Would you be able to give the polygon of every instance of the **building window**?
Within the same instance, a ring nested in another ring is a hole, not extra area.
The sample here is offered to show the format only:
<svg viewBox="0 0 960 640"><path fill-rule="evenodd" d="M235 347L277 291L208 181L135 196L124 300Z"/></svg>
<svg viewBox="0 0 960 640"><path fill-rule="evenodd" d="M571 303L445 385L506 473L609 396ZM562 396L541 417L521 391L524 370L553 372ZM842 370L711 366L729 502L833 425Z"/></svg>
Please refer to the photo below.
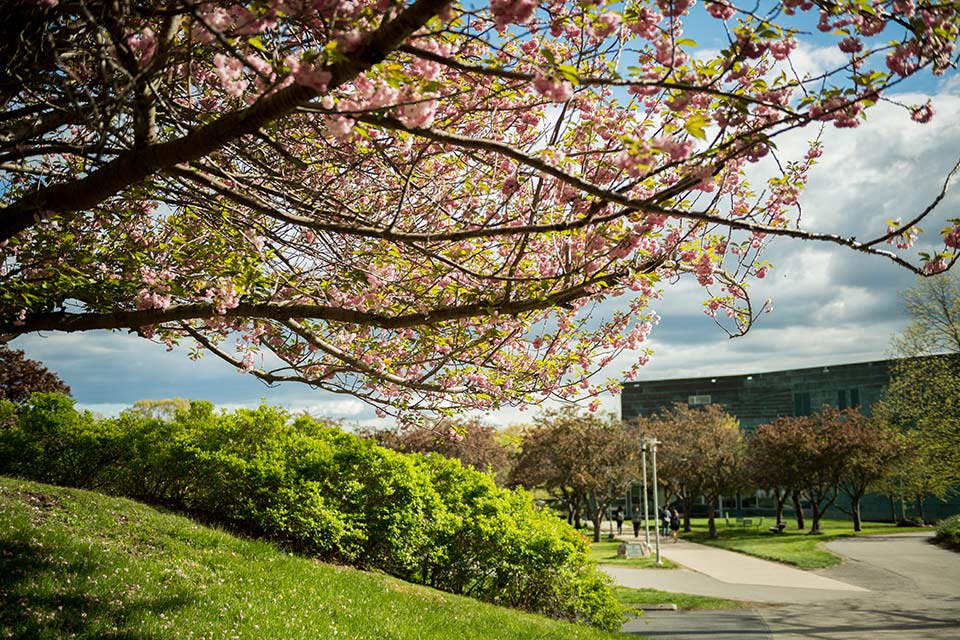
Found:
<svg viewBox="0 0 960 640"><path fill-rule="evenodd" d="M794 394L794 416L807 416L811 414L811 396L810 392L798 392Z"/></svg>
<svg viewBox="0 0 960 640"><path fill-rule="evenodd" d="M860 395L860 391L857 387L849 390L850 404L851 407L859 407L861 404Z"/></svg>
<svg viewBox="0 0 960 640"><path fill-rule="evenodd" d="M688 396L688 405L696 406L701 405L707 405L711 403L711 395L707 394L705 395L694 395Z"/></svg>
<svg viewBox="0 0 960 640"><path fill-rule="evenodd" d="M837 407L841 410L849 408L855 408L860 406L860 393L858 388L854 388L850 389L840 389L837 393Z"/></svg>

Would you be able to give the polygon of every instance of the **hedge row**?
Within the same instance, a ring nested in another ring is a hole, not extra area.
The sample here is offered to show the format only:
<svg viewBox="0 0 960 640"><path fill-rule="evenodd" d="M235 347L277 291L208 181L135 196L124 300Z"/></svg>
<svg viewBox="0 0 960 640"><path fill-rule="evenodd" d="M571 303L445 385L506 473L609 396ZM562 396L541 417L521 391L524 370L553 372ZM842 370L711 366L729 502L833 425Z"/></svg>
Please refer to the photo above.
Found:
<svg viewBox="0 0 960 640"><path fill-rule="evenodd" d="M129 410L116 419L101 419L76 411L70 398L56 394L36 394L24 406L0 405L0 472L50 483L98 490L180 508L225 523L248 534L270 538L296 550L332 562L385 571L406 580L508 606L609 629L619 628L623 616L609 589L607 579L586 561L586 546L579 534L555 516L535 509L528 493L499 489L490 477L442 456L398 453L307 417L292 419L284 410L267 406L218 415L209 402L195 401L166 421Z"/></svg>

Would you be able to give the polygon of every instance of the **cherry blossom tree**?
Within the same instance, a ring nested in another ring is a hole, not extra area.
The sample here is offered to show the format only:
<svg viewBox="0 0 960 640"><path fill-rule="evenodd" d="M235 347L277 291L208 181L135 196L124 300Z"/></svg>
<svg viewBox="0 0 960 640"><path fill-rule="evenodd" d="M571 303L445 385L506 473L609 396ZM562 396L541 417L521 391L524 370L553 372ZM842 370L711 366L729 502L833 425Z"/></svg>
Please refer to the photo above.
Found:
<svg viewBox="0 0 960 640"><path fill-rule="evenodd" d="M627 377L648 357L643 344L657 317L648 307L665 285L689 276L703 286L706 309L732 336L746 332L767 305L750 300L749 283L769 272L761 250L777 235L828 242L880 257L921 273L944 270L956 261L960 224L948 221L936 251L916 257L907 252L948 187L910 220L844 238L801 226L799 200L809 170L823 150L817 134L823 126L852 127L897 84L916 74L943 74L954 68L959 15L955 5L925 0L794 0L738 6L733 0L584 1L288 0L133 2L129 0L28 0L4 8L0 57L0 333L9 338L34 332L119 329L213 355L270 383L295 381L364 399L383 409L477 409L616 391L616 381L597 381L594 374L626 349L639 354ZM791 59L810 33L845 56L836 68L800 74ZM807 126L813 140L805 153L790 158L775 147L783 134ZM684 35L691 21L716 30L724 45L707 51ZM925 123L935 111L931 104L906 106L906 116ZM748 180L754 166L771 176ZM598 304L617 298L617 312Z"/></svg>

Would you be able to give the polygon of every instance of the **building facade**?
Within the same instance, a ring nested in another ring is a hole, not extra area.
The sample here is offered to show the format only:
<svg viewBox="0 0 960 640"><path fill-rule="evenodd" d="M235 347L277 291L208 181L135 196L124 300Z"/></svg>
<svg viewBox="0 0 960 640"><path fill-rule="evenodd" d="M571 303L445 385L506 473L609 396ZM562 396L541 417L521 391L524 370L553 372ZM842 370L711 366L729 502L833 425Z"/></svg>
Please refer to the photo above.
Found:
<svg viewBox="0 0 960 640"><path fill-rule="evenodd" d="M808 415L826 404L839 408L860 407L865 414L878 399L889 380L892 359L868 362L739 375L636 382L625 382L621 398L621 416L625 420L648 415L677 403L692 405L720 404L729 413L739 419L742 428L750 430L782 416L797 416Z"/></svg>
<svg viewBox="0 0 960 640"><path fill-rule="evenodd" d="M740 421L741 428L750 431L779 417L809 415L827 404L841 409L859 407L862 413L869 415L872 405L880 399L883 390L888 383L895 360L875 361L738 375L632 382L625 382L621 398L621 418L626 421L639 416L647 416L678 403L694 406L718 404ZM892 505L888 497L872 495L863 500L862 509L864 519L888 520L898 511L897 517L915 515L918 511L913 505ZM929 497L924 506L928 518L938 519L960 512L960 495L956 492L946 502ZM752 515L772 515L773 510L762 491L753 496L737 496L736 509ZM843 499L827 514L831 517L845 518Z"/></svg>

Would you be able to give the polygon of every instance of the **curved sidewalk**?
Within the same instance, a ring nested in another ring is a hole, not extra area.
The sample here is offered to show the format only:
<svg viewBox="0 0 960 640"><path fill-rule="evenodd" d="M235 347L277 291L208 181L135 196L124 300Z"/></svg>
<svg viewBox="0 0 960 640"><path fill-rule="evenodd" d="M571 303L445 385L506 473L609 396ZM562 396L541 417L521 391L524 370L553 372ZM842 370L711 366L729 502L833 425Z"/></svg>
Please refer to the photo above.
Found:
<svg viewBox="0 0 960 640"><path fill-rule="evenodd" d="M731 551L681 540L679 543L665 542L661 543L661 555L683 566L680 570L644 569L607 565L602 568L620 585L639 588L643 587L733 599L772 603L811 602L825 599L859 597L870 594L869 590L807 571Z"/></svg>
<svg viewBox="0 0 960 640"><path fill-rule="evenodd" d="M677 570L641 569L607 565L603 567L619 584L748 601L746 608L712 611L649 611L625 622L622 633L663 640L702 640L706 638L739 640L881 640L921 639L926 640L960 640L960 554L928 543L933 531L870 536L828 541L825 546L845 560L828 569L804 571L689 542L663 544L661 555L689 567Z"/></svg>

